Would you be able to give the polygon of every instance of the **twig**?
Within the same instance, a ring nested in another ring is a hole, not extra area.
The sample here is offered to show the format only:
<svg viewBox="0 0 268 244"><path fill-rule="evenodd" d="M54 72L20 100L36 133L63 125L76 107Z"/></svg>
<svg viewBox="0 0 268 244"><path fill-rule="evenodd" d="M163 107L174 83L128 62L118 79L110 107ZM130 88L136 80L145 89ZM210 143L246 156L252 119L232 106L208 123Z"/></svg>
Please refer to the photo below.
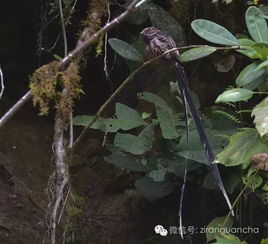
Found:
<svg viewBox="0 0 268 244"><path fill-rule="evenodd" d="M60 15L61 21L62 32L63 36L64 50L64 57L67 56L68 48L66 33L65 24L63 12L62 0L58 0L59 4Z"/></svg>
<svg viewBox="0 0 268 244"><path fill-rule="evenodd" d="M110 83L109 71L108 73L107 58L107 45L108 35L106 31L105 35L104 50L104 72L106 77L106 81L107 79ZM107 21L109 24L110 20L110 14L111 16L109 3L107 0L107 7L108 17ZM111 83L110 85L112 85Z"/></svg>
<svg viewBox="0 0 268 244"><path fill-rule="evenodd" d="M5 88L4 83L3 72L1 66L0 67L0 80L1 86L0 97L0 101L1 99Z"/></svg>
<svg viewBox="0 0 268 244"><path fill-rule="evenodd" d="M55 118L54 135L55 161L55 170L56 174L55 183L55 189L51 211L50 222L50 244L56 244L56 237L57 227L60 222L61 216L63 212L67 198L68 198L69 190L66 189L69 183L69 170L67 152L67 146L64 142L64 133L68 119L66 116L66 112L71 116L72 107L71 104L66 104L71 94L69 86L63 88L61 95L60 100L58 104ZM132 10L135 6L140 0L134 0L129 6L127 10L117 18L111 22L105 25L105 27L83 42L61 61L58 68L61 71L68 69L70 62L85 50L88 45L98 38L101 34L106 32L114 25L127 16ZM66 35L65 31L63 15L62 10L61 0L59 0L59 5L61 14L61 18L63 31L63 35ZM67 39L64 39L65 55L67 52ZM70 117L69 120L73 120ZM66 105L68 106L66 109Z"/></svg>
<svg viewBox="0 0 268 244"><path fill-rule="evenodd" d="M85 135L91 126L100 116L106 108L117 95L121 92L123 88L131 82L133 77L139 72L147 66L152 63L169 53L178 50L188 49L200 47L209 47L211 46L203 45L189 45L191 46L187 46L176 48L171 49L145 62L138 67L135 71L131 73L115 91L106 101L99 109L95 115L92 120L83 130L79 136L76 140L73 145L73 149L78 145L81 140ZM234 46L230 47L214 47L220 50L224 50L226 49L230 50L235 49L243 49L244 47L237 46Z"/></svg>
<svg viewBox="0 0 268 244"><path fill-rule="evenodd" d="M132 2L124 12L116 18L114 19L110 22L106 24L103 28L98 31L93 35L78 46L65 57L59 64L59 70L61 71L65 70L73 59L74 59L84 52L87 48L89 46L99 38L102 34L107 32L121 22L132 12L138 9L136 6L140 1L145 2L144 0L133 0ZM18 102L14 105L9 110L0 120L0 129L4 124L4 123L8 121L24 104L26 102L33 96L29 90Z"/></svg>

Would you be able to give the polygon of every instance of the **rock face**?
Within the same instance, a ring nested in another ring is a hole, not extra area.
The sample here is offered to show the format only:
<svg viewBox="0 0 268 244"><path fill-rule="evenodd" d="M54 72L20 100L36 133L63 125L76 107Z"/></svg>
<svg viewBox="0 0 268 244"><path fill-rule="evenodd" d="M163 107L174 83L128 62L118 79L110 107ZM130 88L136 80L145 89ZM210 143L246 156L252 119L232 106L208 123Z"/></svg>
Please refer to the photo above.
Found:
<svg viewBox="0 0 268 244"><path fill-rule="evenodd" d="M0 243L41 243L45 236L47 225L46 227L45 213L48 200L45 191L48 179L51 172L51 151L52 127L44 124L40 124L39 118L31 119L24 119L20 118L10 122L5 127L0 130L0 217Z"/></svg>

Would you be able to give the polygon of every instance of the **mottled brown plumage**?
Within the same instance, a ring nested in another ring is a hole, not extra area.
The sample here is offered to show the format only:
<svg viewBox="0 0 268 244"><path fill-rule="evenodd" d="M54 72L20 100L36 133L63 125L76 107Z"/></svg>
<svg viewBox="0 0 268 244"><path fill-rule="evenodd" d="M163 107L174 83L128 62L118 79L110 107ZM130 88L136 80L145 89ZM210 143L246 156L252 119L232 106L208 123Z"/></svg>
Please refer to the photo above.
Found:
<svg viewBox="0 0 268 244"><path fill-rule="evenodd" d="M176 48L176 44L172 38L168 35L165 34L158 29L154 27L148 27L143 30L140 34L143 38L146 44L146 54L147 58L152 58L157 56L171 49ZM168 59L172 59L174 61L178 61L180 56L179 52L177 49L176 51L169 53L164 56Z"/></svg>

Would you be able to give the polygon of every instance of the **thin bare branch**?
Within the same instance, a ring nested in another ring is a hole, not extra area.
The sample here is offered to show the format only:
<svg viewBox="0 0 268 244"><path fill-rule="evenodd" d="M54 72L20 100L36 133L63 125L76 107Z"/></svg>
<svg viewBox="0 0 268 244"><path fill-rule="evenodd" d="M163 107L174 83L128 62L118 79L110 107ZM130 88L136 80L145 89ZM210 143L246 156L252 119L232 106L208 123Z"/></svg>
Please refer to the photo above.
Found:
<svg viewBox="0 0 268 244"><path fill-rule="evenodd" d="M76 140L73 145L73 149L78 145L81 140L85 135L91 126L100 116L107 107L118 94L122 91L124 87L130 83L133 79L135 75L147 66L152 63L169 53L178 50L188 49L200 47L210 47L206 45L189 45L191 46L187 46L176 48L171 49L147 61L142 64L126 78L123 82L115 91L106 101L100 108L97 112L93 119L83 130L79 136ZM240 49L244 49L244 47L237 46L234 46L230 47L214 47L220 50L225 50Z"/></svg>
<svg viewBox="0 0 268 244"><path fill-rule="evenodd" d="M141 1L144 3L144 2L148 0L133 0L132 2L124 12L116 18L112 20L112 21L108 23L101 29L78 46L65 57L59 64L59 70L62 71L66 69L72 60L76 58L84 52L91 44L97 40L100 36L116 26L118 24L124 20L130 13L137 10L139 8L135 6ZM24 104L26 102L30 99L31 99L32 95L30 91L28 91L16 104L12 106L9 110L0 120L0 128L21 108Z"/></svg>
<svg viewBox="0 0 268 244"><path fill-rule="evenodd" d="M5 88L4 81L3 72L1 66L0 67L0 84L1 88L0 95L0 101L1 99Z"/></svg>

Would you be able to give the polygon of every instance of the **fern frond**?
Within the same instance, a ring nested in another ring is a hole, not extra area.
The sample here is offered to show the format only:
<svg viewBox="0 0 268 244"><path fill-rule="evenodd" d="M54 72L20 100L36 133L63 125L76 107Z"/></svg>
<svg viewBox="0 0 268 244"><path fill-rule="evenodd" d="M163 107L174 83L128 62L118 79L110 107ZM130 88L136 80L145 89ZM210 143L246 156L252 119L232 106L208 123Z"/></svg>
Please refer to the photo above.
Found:
<svg viewBox="0 0 268 244"><path fill-rule="evenodd" d="M238 117L225 111L219 110L217 110L212 113L214 113L219 114L232 121L238 124L241 124L242 122Z"/></svg>

